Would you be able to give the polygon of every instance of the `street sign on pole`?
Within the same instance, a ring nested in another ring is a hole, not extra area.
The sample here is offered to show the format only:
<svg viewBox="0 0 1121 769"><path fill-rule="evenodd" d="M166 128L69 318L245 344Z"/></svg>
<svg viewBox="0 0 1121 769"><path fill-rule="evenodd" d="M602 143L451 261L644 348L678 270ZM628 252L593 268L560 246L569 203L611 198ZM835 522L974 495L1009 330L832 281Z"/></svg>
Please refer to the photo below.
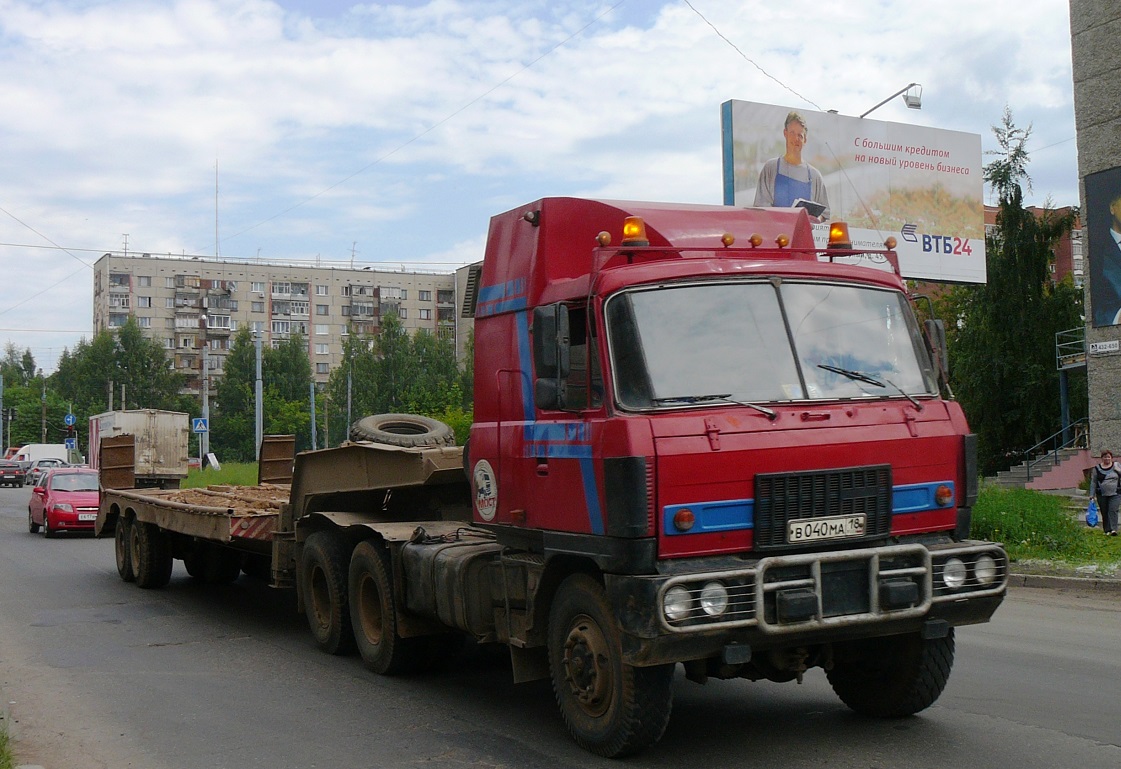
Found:
<svg viewBox="0 0 1121 769"><path fill-rule="evenodd" d="M192 418L192 429L194 433L204 433L208 432L208 418Z"/></svg>
<svg viewBox="0 0 1121 769"><path fill-rule="evenodd" d="M76 416L72 413L67 413L64 418L64 422L66 426L74 426L76 423Z"/></svg>
<svg viewBox="0 0 1121 769"><path fill-rule="evenodd" d="M64 444L67 449L70 450L76 449L76 438L71 438L69 437L64 440Z"/></svg>

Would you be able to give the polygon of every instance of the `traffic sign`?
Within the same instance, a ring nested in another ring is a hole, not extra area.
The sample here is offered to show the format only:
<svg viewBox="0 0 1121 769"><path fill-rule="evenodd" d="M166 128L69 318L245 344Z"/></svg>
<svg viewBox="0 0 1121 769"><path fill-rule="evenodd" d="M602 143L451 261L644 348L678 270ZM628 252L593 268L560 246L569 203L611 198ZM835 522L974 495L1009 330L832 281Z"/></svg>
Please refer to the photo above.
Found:
<svg viewBox="0 0 1121 769"><path fill-rule="evenodd" d="M192 429L194 433L203 433L208 432L208 418L192 418Z"/></svg>
<svg viewBox="0 0 1121 769"><path fill-rule="evenodd" d="M66 426L74 426L76 422L76 418L74 414L70 413L67 413L64 418L64 422Z"/></svg>
<svg viewBox="0 0 1121 769"><path fill-rule="evenodd" d="M69 437L64 440L64 444L67 449L70 450L76 449L76 438Z"/></svg>

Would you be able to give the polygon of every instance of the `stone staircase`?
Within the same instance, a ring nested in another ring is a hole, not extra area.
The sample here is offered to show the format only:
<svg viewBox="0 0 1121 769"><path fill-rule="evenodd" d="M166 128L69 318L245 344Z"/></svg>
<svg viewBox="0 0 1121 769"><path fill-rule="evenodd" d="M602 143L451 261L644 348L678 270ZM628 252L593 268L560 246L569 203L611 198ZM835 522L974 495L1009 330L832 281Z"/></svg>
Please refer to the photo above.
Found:
<svg viewBox="0 0 1121 769"><path fill-rule="evenodd" d="M1017 487L1044 491L1051 490L1076 489L1085 477L1084 471L1092 466L1095 462L1088 449L1067 448L1059 450L1053 459L1038 460L1033 463L1029 472L1029 462L1024 462L1005 471L999 472L995 478L988 478L989 481L1005 487Z"/></svg>

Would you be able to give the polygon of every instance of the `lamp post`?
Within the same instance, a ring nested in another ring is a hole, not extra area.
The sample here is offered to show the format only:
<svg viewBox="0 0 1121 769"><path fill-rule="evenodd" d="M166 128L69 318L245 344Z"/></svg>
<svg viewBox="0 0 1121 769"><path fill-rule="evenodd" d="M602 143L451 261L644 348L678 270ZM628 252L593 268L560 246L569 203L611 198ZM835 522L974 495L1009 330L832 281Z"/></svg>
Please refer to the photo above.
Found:
<svg viewBox="0 0 1121 769"><path fill-rule="evenodd" d="M910 84L889 96L863 113L858 117L863 118L876 109L898 96L902 95L906 106L911 109L921 109L921 102L922 86L917 83L910 83ZM917 89L916 93L911 93L911 89Z"/></svg>

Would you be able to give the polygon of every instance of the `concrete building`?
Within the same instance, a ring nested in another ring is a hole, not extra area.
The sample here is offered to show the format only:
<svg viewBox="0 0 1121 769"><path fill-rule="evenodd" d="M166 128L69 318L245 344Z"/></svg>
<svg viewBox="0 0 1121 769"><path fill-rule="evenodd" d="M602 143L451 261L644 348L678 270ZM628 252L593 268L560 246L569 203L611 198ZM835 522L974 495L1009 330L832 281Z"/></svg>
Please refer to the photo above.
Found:
<svg viewBox="0 0 1121 769"><path fill-rule="evenodd" d="M1095 193L1090 198L1097 198L1096 181L1112 178L1111 171L1121 178L1121 58L1117 41L1121 35L1121 5L1114 0L1070 0L1074 97L1081 200L1084 223L1088 232L1085 251L1088 267L1085 280L1087 317L1086 340L1091 449L1095 454L1104 448L1121 451L1121 352L1121 325L1094 322L1094 281L1111 255L1107 253L1110 242L1096 239L1099 221L1108 229L1109 216L1106 209L1099 210L1102 200L1087 198L1087 176L1095 180Z"/></svg>
<svg viewBox="0 0 1121 769"><path fill-rule="evenodd" d="M349 334L377 335L383 315L395 312L410 333L423 329L454 341L461 352L472 320L461 317L464 271L455 274L383 271L341 263L279 262L107 253L94 264L93 333L122 326L132 316L146 335L163 345L176 370L188 375L188 391L198 393L205 360L209 377L220 377L233 335L243 326L261 334L264 344L275 346L297 332L305 337L315 381L326 382L331 370L342 362L342 344Z"/></svg>

